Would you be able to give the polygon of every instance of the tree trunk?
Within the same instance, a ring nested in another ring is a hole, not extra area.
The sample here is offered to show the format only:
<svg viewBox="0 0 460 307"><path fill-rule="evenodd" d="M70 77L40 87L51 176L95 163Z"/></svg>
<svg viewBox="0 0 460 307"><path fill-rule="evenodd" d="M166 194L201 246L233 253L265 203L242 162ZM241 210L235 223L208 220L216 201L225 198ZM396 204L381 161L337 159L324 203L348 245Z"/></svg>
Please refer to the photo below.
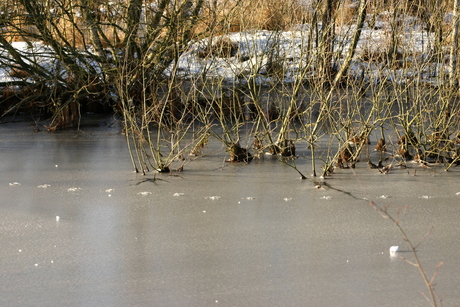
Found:
<svg viewBox="0 0 460 307"><path fill-rule="evenodd" d="M322 81L323 85L331 84L333 72L332 68L333 66L332 60L333 58L333 53L335 34L335 22L333 18L334 13L335 1L337 0L324 0L322 20L321 31L320 49L321 51L320 73L320 77Z"/></svg>
<svg viewBox="0 0 460 307"><path fill-rule="evenodd" d="M337 85L341 78L346 75L356 50L357 45L360 38L361 33L364 23L366 15L366 9L368 4L368 0L361 0L358 13L358 18L356 24L356 29L346 57L339 71L334 79L334 85Z"/></svg>
<svg viewBox="0 0 460 307"><path fill-rule="evenodd" d="M455 87L459 86L458 85L457 60L458 54L458 41L459 29L460 7L460 0L455 0L454 3L453 27L452 36L452 42L449 67L450 65L450 86Z"/></svg>

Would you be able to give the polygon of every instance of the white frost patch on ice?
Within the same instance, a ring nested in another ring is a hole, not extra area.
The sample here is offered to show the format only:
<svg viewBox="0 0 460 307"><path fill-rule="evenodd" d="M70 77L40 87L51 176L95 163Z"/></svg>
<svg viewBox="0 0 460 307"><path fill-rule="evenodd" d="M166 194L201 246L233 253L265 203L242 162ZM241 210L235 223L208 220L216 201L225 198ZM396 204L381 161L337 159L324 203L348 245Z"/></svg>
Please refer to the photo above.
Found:
<svg viewBox="0 0 460 307"><path fill-rule="evenodd" d="M205 199L209 199L215 201L213 200L217 200L221 198L221 196L208 196L210 197L205 197Z"/></svg>
<svg viewBox="0 0 460 307"><path fill-rule="evenodd" d="M47 188L51 186L48 184L41 184L43 185L38 185L37 188Z"/></svg>
<svg viewBox="0 0 460 307"><path fill-rule="evenodd" d="M172 195L175 197L179 197L184 195L184 193L179 193L177 192Z"/></svg>
<svg viewBox="0 0 460 307"><path fill-rule="evenodd" d="M322 190L329 190L323 186L324 185L318 184L314 186L314 188Z"/></svg>
<svg viewBox="0 0 460 307"><path fill-rule="evenodd" d="M17 186L21 184L18 182L13 182L8 184L11 186Z"/></svg>
<svg viewBox="0 0 460 307"><path fill-rule="evenodd" d="M145 191L144 192L140 192L137 194L145 196L153 194L151 192Z"/></svg>
<svg viewBox="0 0 460 307"><path fill-rule="evenodd" d="M392 257L396 257L396 254L399 248L399 246L391 246L389 250L390 256L390 257L394 258Z"/></svg>
<svg viewBox="0 0 460 307"><path fill-rule="evenodd" d="M68 188L67 191L70 192L76 192L81 190L81 188L75 187L71 187L73 188Z"/></svg>
<svg viewBox="0 0 460 307"><path fill-rule="evenodd" d="M320 197L320 199L328 200L332 199L332 196L324 196Z"/></svg>

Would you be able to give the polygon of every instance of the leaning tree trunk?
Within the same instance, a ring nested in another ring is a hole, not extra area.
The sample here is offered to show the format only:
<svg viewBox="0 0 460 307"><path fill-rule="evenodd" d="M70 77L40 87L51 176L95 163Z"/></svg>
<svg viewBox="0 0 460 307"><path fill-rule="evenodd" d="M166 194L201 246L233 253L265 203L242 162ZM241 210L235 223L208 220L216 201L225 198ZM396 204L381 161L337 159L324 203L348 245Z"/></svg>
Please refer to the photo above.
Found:
<svg viewBox="0 0 460 307"><path fill-rule="evenodd" d="M326 116L328 112L333 93L334 93L338 85L338 82L347 71L350 65L352 59L355 52L358 41L360 37L361 32L364 22L368 0L361 0L360 4L358 20L357 21L357 28L354 34L351 45L344 63L339 71L335 77L327 94L324 98L322 102L320 111L316 120L313 126L311 135L316 135L321 123ZM316 166L312 160L313 175L316 176ZM310 144L312 148L312 154L314 154L314 142Z"/></svg>
<svg viewBox="0 0 460 307"><path fill-rule="evenodd" d="M333 17L335 11L334 9L336 0L324 0L323 9L321 32L320 48L321 52L320 59L320 77L323 81L322 80L323 85L327 85L331 83L333 71L333 54L335 35L335 22Z"/></svg>
<svg viewBox="0 0 460 307"><path fill-rule="evenodd" d="M368 3L368 0L361 0L359 5L358 18L356 24L356 30L354 34L347 54L343 64L340 69L336 75L334 79L333 85L336 86L342 77L346 75L349 68L354 55L356 51L356 48L358 44L364 23L366 15L366 11Z"/></svg>

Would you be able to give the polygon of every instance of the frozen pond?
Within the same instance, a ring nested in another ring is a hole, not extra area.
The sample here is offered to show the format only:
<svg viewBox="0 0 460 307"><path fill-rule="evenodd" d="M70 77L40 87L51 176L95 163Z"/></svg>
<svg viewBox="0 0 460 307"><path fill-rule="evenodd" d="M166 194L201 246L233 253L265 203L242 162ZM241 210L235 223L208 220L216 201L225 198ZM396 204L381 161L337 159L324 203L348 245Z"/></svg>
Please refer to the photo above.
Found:
<svg viewBox="0 0 460 307"><path fill-rule="evenodd" d="M423 295L427 291L417 269L400 258L390 258L389 246L399 245L398 256L413 259L395 226L372 209L363 198L371 199L381 206L390 205L390 212L395 213L399 206L409 206L401 224L416 245L433 225L430 236L418 247L418 255L430 278L439 262L444 263L436 280L436 288L446 306L458 306L460 302L460 168L445 173L440 169L420 169L415 176L408 170L396 170L385 176L359 162L355 170L339 170L327 183L334 188L316 189L310 180L303 180L290 168L272 159L255 160L248 165L224 163L224 153L217 143L207 150L207 156L189 164L180 176L159 175L156 182L144 180L152 177L133 173L124 138L117 127L82 127L83 132L69 131L57 133L33 132L33 127L24 123L0 124L0 213L1 266L0 275L0 306L429 306ZM300 157L297 162L301 169L308 169L309 161Z"/></svg>

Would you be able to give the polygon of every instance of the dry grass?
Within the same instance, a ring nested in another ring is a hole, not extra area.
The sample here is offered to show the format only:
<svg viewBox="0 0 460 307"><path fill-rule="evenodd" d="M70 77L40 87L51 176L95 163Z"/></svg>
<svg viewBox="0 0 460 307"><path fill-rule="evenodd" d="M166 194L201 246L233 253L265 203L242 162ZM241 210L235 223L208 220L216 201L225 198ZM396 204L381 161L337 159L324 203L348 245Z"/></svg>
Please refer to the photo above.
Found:
<svg viewBox="0 0 460 307"><path fill-rule="evenodd" d="M31 76L30 75L27 71L21 69L21 68L13 66L10 71L9 73L10 77L22 79L26 79Z"/></svg>
<svg viewBox="0 0 460 307"><path fill-rule="evenodd" d="M308 15L305 7L298 0L260 0L256 2L248 0L242 6L242 12L239 24L242 30L252 29L256 28L266 30L286 30L296 24L302 23Z"/></svg>
<svg viewBox="0 0 460 307"><path fill-rule="evenodd" d="M25 39L22 34L25 33L30 33L31 35L38 34L38 31L35 26L20 16L16 16L11 19L11 22L12 26L8 27L4 27L2 34L2 36L6 39L11 42L22 41ZM22 31L21 35L18 33Z"/></svg>
<svg viewBox="0 0 460 307"><path fill-rule="evenodd" d="M339 24L349 24L353 23L358 15L358 3L351 0L345 0L344 2L340 4L339 8L336 15L336 22Z"/></svg>
<svg viewBox="0 0 460 307"><path fill-rule="evenodd" d="M195 29L195 33L200 36L210 36L255 29L270 30L289 30L295 25L310 22L313 9L300 0L221 0L214 3L209 2L200 15L201 19ZM74 20L75 24L63 16L57 23L59 29L70 43L76 46L82 46L89 41L88 30L82 19ZM375 12L390 11L396 6L406 12L416 15L425 12L429 12L429 8L422 7L419 0L394 1L372 1L369 12ZM350 0L338 1L339 6L335 14L335 18L338 24L349 24L354 22L357 15L357 2ZM102 26L105 35L112 43L124 39L121 31L115 33L113 27ZM14 21L15 25L34 34L36 30L34 26L18 19ZM446 13L452 9L451 1L444 0L435 8ZM3 32L3 35L13 41L25 40L16 34L16 31ZM443 28L443 33L449 34L450 23ZM82 30L83 36L75 30L75 26Z"/></svg>
<svg viewBox="0 0 460 307"><path fill-rule="evenodd" d="M238 3L234 0L220 1L217 7L206 7L202 15L202 19L197 28L197 33L202 33L207 32L215 35L241 31L258 29L265 30L286 30L297 24L304 23L308 18L309 13L306 7L298 0L244 0Z"/></svg>

